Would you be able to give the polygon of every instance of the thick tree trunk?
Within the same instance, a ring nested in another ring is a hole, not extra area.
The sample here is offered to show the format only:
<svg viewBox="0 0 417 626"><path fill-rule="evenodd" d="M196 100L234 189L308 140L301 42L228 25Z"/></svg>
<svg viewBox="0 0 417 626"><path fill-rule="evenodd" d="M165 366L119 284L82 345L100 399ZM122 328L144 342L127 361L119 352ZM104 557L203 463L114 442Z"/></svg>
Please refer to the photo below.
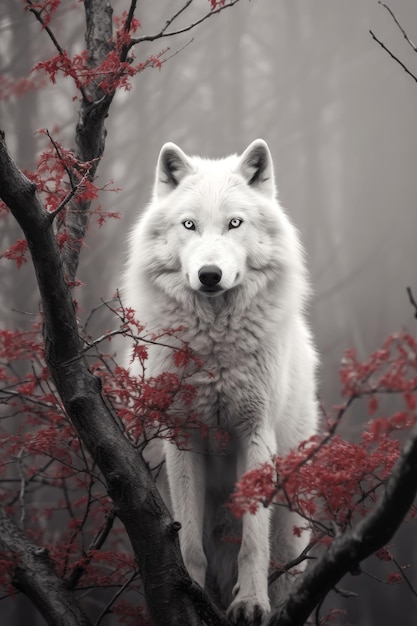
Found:
<svg viewBox="0 0 417 626"><path fill-rule="evenodd" d="M65 280L63 263L53 230L51 217L40 204L35 187L18 169L8 153L3 132L0 136L0 195L10 209L26 235L37 277L43 306L46 359L58 391L71 421L103 473L118 516L125 526L141 572L149 607L156 625L194 626L202 623L189 593L192 582L182 562L176 528L154 484L148 468L141 455L124 436L101 396L100 381L90 373L85 359L81 356L82 350L71 293Z"/></svg>

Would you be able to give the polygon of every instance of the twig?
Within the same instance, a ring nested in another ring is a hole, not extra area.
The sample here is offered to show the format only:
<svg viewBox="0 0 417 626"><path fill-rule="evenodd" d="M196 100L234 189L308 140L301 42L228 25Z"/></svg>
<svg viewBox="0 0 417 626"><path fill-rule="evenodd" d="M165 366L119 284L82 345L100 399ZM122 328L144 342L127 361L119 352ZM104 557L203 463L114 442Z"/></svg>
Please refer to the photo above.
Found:
<svg viewBox="0 0 417 626"><path fill-rule="evenodd" d="M61 46L55 36L53 32L43 19L40 11L36 10L33 5L32 0L26 0L28 7L28 11L32 13L39 22L41 24L42 28L48 35L59 54L63 57L67 56L66 55L65 51ZM88 96L83 87L84 86L79 85L79 89L83 97L86 102L88 101Z"/></svg>
<svg viewBox="0 0 417 626"><path fill-rule="evenodd" d="M406 288L410 303L414 308L414 316L417 320L417 303L413 295L411 288L409 286Z"/></svg>
<svg viewBox="0 0 417 626"><path fill-rule="evenodd" d="M112 509L107 516L104 524L99 530L93 540L87 551L86 557L82 561L82 565L77 565L72 572L67 583L69 589L74 589L85 572L92 558L93 551L100 550L108 536L113 526L116 515Z"/></svg>
<svg viewBox="0 0 417 626"><path fill-rule="evenodd" d="M62 163L63 167L67 173L70 183L71 187L75 187L75 183L73 179L73 174L69 167L67 166L57 143L53 138L48 129L45 129L45 133L49 139L53 147L60 162Z"/></svg>
<svg viewBox="0 0 417 626"><path fill-rule="evenodd" d="M35 17L41 25L43 30L47 33L55 47L60 55L64 56L66 51L61 47L54 34L48 25L46 25L41 15L41 12L35 9L31 0L26 0L27 5L29 5L28 9Z"/></svg>
<svg viewBox="0 0 417 626"><path fill-rule="evenodd" d="M187 47L194 42L194 38L191 38L190 40L174 52L169 56L164 58L161 62L161 64L165 63L170 60L174 57L180 53ZM170 49L168 48L165 52L166 52Z"/></svg>
<svg viewBox="0 0 417 626"><path fill-rule="evenodd" d="M27 401L28 403L38 405L48 409L52 408L56 410L56 405L52 403L43 401L22 393L9 388L0 389L0 399L2 394L9 396L15 397L23 401Z"/></svg>
<svg viewBox="0 0 417 626"><path fill-rule="evenodd" d="M335 586L332 590L339 595L344 598L357 598L358 594L349 590L343 589L339 587Z"/></svg>
<svg viewBox="0 0 417 626"><path fill-rule="evenodd" d="M136 39L132 39L130 43L130 47L139 43L146 41L153 41L165 37L175 36L191 30L212 16L236 4L240 0L234 0L214 10L209 12L191 24L181 29L174 31L166 32L169 27L178 16L191 4L193 0L188 0L185 4L171 19L167 21L164 27L156 34L140 37Z"/></svg>
<svg viewBox="0 0 417 626"><path fill-rule="evenodd" d="M20 480L19 502L21 510L20 517L19 521L21 529L24 530L24 527L26 515L25 501L26 485L26 480L23 469L22 464L22 457L24 448L22 447L17 455Z"/></svg>
<svg viewBox="0 0 417 626"><path fill-rule="evenodd" d="M385 8L391 16L397 26L403 35L408 44L412 47L412 48L417 54L417 48L415 44L411 41L404 29L399 22L391 8L386 4L380 0L378 0L378 4L379 4Z"/></svg>
<svg viewBox="0 0 417 626"><path fill-rule="evenodd" d="M309 556L309 552L313 546L313 543L309 543L304 549L299 556L292 560L287 563L281 567L276 569L268 578L268 585L270 585L274 582L284 574L304 561L310 559L314 559L317 557Z"/></svg>
<svg viewBox="0 0 417 626"><path fill-rule="evenodd" d="M54 211L49 214L51 223L55 218L65 207L72 199L78 192L88 178L91 168L88 169L84 174L77 185L73 186L72 180L71 185L72 189L65 197Z"/></svg>
<svg viewBox="0 0 417 626"><path fill-rule="evenodd" d="M166 21L165 26L161 29L160 33L164 33L175 20L192 4L193 0L186 0L186 1L182 8L179 9L171 18Z"/></svg>
<svg viewBox="0 0 417 626"><path fill-rule="evenodd" d="M392 59L396 61L403 69L405 72L413 78L416 83L417 81L417 76L412 73L403 62L388 49L383 42L376 37L372 30L368 30L373 39L390 55Z"/></svg>
<svg viewBox="0 0 417 626"><path fill-rule="evenodd" d="M49 214L51 222L65 207L77 193L80 188L89 177L91 166L87 169L81 179L76 184L73 173L65 162L58 145L53 138L48 129L46 129L46 133L55 151L58 158L67 174L70 184L71 190L65 197L54 211Z"/></svg>
<svg viewBox="0 0 417 626"><path fill-rule="evenodd" d="M391 559L396 566L398 570L398 571L414 596L417 597L417 593L411 582L408 577L405 573L404 570L395 558Z"/></svg>
<svg viewBox="0 0 417 626"><path fill-rule="evenodd" d="M117 301L115 300L117 299L113 298L110 300L106 301L102 299L101 298L101 303L95 307L91 309L83 325L83 329L86 335L88 335L88 327L91 322L92 318L94 317L97 312L106 307L112 302Z"/></svg>
<svg viewBox="0 0 417 626"><path fill-rule="evenodd" d="M121 595L134 579L134 578L138 576L139 570L134 570L134 571L124 584L120 587L104 608L94 624L94 626L98 626L102 620L108 613L110 609L120 595Z"/></svg>

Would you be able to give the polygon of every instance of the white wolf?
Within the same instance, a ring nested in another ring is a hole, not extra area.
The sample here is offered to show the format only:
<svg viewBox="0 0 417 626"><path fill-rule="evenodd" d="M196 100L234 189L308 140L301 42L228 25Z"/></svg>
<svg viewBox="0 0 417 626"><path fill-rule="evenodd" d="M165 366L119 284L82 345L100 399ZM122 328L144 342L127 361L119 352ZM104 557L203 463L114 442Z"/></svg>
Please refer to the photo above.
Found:
<svg viewBox="0 0 417 626"><path fill-rule="evenodd" d="M196 387L195 411L208 427L221 427L231 435L227 454L213 454L196 439L186 451L169 442L163 442L172 511L181 525L180 544L184 562L193 579L213 592L235 622L259 624L279 600L278 584L268 591L269 559L284 563L298 555L309 538L299 539L293 534L294 515L283 509L261 507L255 515L245 514L241 522L241 546L223 540L226 535L235 532L236 520L225 505L236 478L279 455L284 455L316 432L318 416L315 394L316 355L304 314L309 288L301 246L295 229L277 201L272 160L267 144L258 138L240 155L218 160L189 157L173 143L164 144L158 160L153 198L132 232L124 285L125 304L134 308L138 318L150 331L182 327L180 337L204 363L204 369L191 378ZM167 348L151 346L146 375L153 376L173 368Z"/></svg>

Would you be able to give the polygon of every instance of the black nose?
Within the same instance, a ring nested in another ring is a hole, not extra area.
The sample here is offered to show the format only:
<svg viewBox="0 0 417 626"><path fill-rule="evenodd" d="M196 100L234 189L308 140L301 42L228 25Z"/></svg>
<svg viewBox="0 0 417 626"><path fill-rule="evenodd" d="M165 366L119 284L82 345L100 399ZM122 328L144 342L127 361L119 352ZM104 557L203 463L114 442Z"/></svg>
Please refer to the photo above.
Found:
<svg viewBox="0 0 417 626"><path fill-rule="evenodd" d="M208 287L212 287L216 285L220 282L222 275L221 269L214 265L208 265L200 268L198 275L200 281L204 286Z"/></svg>

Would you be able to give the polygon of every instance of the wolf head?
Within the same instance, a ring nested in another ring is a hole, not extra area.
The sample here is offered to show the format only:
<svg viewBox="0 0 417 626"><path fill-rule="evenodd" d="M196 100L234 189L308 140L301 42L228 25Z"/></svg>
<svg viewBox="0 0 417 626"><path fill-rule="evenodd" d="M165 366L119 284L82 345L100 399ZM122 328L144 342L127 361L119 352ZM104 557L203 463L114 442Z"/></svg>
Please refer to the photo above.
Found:
<svg viewBox="0 0 417 626"><path fill-rule="evenodd" d="M207 297L214 297L241 284L244 279L248 262L254 264L261 262L262 252L260 242L262 227L258 231L256 224L258 220L254 203L260 209L263 204L274 202L275 190L272 160L267 144L259 138L251 144L241 156L215 161L211 161L187 156L179 147L172 143L165 144L160 153L157 166L154 196L157 203L165 206L177 222L171 226L175 229L176 245L184 280L190 289Z"/></svg>
<svg viewBox="0 0 417 626"><path fill-rule="evenodd" d="M245 291L248 297L254 297L259 289L277 280L288 263L302 266L301 254L295 230L277 202L273 163L269 149L264 140L257 139L239 156L235 155L222 159L214 160L187 156L176 144L168 143L162 147L157 164L153 198L131 237L131 257L136 256L141 269L152 283L177 300L182 300L193 295L203 300L218 297L225 293Z"/></svg>

